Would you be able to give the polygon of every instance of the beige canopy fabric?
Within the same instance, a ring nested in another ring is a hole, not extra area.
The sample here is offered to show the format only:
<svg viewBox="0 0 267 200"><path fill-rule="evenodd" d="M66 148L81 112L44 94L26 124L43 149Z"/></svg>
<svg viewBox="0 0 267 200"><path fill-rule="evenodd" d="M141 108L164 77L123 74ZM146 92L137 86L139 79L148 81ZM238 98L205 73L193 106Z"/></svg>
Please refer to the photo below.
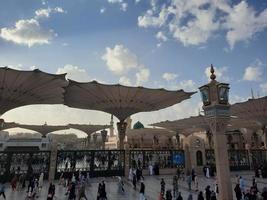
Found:
<svg viewBox="0 0 267 200"><path fill-rule="evenodd" d="M65 98L65 105L72 107L84 109L97 110L107 112L116 116L120 121L124 121L128 117L135 113L149 111L153 111L165 108L173 105L191 97L195 92L191 92L187 93L182 90L174 91L168 91L164 89L150 89L142 87L131 87L119 85L111 85L101 84L95 81L85 83L81 83L69 80L69 84L66 89Z"/></svg>
<svg viewBox="0 0 267 200"><path fill-rule="evenodd" d="M64 100L64 89L68 84L65 78L65 74L56 75L43 72L37 69L32 71L24 71L12 69L5 67L0 69L0 115L4 114L6 111L22 106L33 104L63 104Z"/></svg>
<svg viewBox="0 0 267 200"><path fill-rule="evenodd" d="M256 122L251 120L239 118L231 118L229 123L227 127L227 130L232 130L244 128L248 129L255 130L255 131L261 129L261 126Z"/></svg>
<svg viewBox="0 0 267 200"><path fill-rule="evenodd" d="M194 132L201 131L208 131L209 129L209 127L205 120L204 116L200 115L199 116L195 116L178 120L171 121L167 121L151 124L151 126L161 127L164 128L171 130L183 135L188 136Z"/></svg>
<svg viewBox="0 0 267 200"><path fill-rule="evenodd" d="M0 127L0 131L12 128L14 128L18 127L18 124L14 122L6 122L2 119L0 119L1 120L0 124L1 123Z"/></svg>
<svg viewBox="0 0 267 200"><path fill-rule="evenodd" d="M62 130L66 130L70 128L67 126L59 126L45 125L47 124L41 125L32 125L18 124L18 127L21 128L35 131L39 133L44 137L46 137L47 134L55 131Z"/></svg>
<svg viewBox="0 0 267 200"><path fill-rule="evenodd" d="M267 96L264 97L255 99L249 99L248 101L234 104L231 107L231 113L233 116L237 116L239 118L245 119L252 120L259 124L262 128L266 126L267 124Z"/></svg>
<svg viewBox="0 0 267 200"><path fill-rule="evenodd" d="M84 132L88 135L90 135L95 132L99 130L101 130L106 129L110 127L110 125L98 125L82 124L69 124L68 127L71 128L79 130Z"/></svg>

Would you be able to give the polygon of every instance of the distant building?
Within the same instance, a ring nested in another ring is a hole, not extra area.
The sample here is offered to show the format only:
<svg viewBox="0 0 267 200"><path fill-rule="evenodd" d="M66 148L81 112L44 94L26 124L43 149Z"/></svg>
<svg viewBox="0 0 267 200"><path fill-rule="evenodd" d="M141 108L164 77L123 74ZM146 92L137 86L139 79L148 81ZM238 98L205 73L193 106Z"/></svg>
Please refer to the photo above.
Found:
<svg viewBox="0 0 267 200"><path fill-rule="evenodd" d="M10 136L8 132L4 131L1 131L0 138L0 151L24 151L22 150L29 151L33 150L37 151L39 150L43 151L50 150L51 145L51 141L49 138L33 137L25 137L21 136L24 135L21 133L19 137L11 136Z"/></svg>

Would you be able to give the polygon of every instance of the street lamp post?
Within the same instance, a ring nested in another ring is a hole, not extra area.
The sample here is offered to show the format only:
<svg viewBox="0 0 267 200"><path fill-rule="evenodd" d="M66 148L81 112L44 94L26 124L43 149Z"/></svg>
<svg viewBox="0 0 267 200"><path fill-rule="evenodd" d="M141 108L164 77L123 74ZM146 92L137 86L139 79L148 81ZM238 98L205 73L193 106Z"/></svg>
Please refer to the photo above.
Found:
<svg viewBox="0 0 267 200"><path fill-rule="evenodd" d="M216 78L212 64L211 67L211 77L210 75L211 80L208 84L201 87L199 89L201 93L203 104L203 109L205 114L205 118L213 134L215 155L216 159L216 166L217 176L219 191L219 200L229 200L233 199L231 178L230 175L229 161L228 157L227 144L225 133L226 127L229 122L230 118L229 91L229 84L224 83L220 83L215 80Z"/></svg>

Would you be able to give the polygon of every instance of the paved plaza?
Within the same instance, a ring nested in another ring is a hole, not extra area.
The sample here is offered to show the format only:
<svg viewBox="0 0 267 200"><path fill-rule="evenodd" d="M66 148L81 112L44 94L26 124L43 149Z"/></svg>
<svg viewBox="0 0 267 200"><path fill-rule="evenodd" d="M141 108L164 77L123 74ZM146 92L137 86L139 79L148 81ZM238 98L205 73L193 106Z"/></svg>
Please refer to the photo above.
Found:
<svg viewBox="0 0 267 200"><path fill-rule="evenodd" d="M134 190L130 182L125 181L125 194L119 194L117 190L117 180L119 180L115 177L113 178L95 178L91 179L91 185L86 187L86 195L89 200L96 200L97 191L98 183L104 179L106 183L106 190L108 199L113 200L139 200L139 184L136 191ZM146 176L144 181L146 188L145 192L147 200L157 200L159 195L160 189L160 182L161 178L164 178L166 183L166 190L172 189L172 176L164 175L166 176ZM26 190L11 192L11 188L7 183L6 190L7 200L18 200L26 198ZM203 190L208 185L210 185L212 190L214 190L214 186L215 180L212 178L208 179L200 175L199 180L199 190ZM56 180L56 191L55 200L65 200L68 198L65 194L66 188L58 184ZM190 192L188 189L185 181L179 180L179 191L181 192L184 199L188 199L187 198ZM250 172L243 172L238 174L244 176L245 184L247 188L251 186L252 178L253 174ZM48 182L46 182L42 190L38 199L46 199L47 195L48 187ZM258 185L259 190L261 191L263 187L267 187L267 179L257 179ZM193 195L193 199L197 199L197 193L194 189L194 184L191 192ZM236 179L235 178L236 173L232 173L232 178L233 188Z"/></svg>

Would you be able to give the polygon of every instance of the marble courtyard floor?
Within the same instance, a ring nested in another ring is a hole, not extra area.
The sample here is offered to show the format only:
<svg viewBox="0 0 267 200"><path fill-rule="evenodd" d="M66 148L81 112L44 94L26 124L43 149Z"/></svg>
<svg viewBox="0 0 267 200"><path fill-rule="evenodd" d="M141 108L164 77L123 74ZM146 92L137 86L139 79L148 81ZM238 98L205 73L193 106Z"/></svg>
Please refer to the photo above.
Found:
<svg viewBox="0 0 267 200"><path fill-rule="evenodd" d="M117 178L92 178L91 181L91 185L86 187L86 195L89 200L96 200L97 189L99 181L105 180L106 184L106 188L107 196L109 200L139 200L139 184L136 191L133 188L130 182L126 181L125 184L125 194L118 194L117 189ZM164 175L166 176L146 176L144 181L146 188L145 195L148 200L157 200L160 190L160 182L161 178L164 178L166 183L166 190L172 189L172 176ZM6 184L6 192L7 200L22 200L26 198L26 190L11 192L10 184ZM181 192L184 199L187 199L189 193L192 193L194 198L192 199L197 199L197 192L188 190L185 181L179 180L179 191ZM232 182L234 188L235 180L235 174L243 175L241 176L244 177L246 187L250 187L251 185L253 173L251 172L232 173ZM214 190L214 186L215 180L212 178L208 179L202 176L199 176L199 190L203 190L208 185L210 185L212 190ZM65 196L66 188L60 185L55 180L56 190L56 200L66 200L68 196ZM48 186L49 182L45 182L42 190L38 199L46 200L47 196ZM263 187L267 187L267 179L257 179L258 185L259 190L261 191ZM192 188L194 191L194 184ZM4 199L1 196L0 199Z"/></svg>

